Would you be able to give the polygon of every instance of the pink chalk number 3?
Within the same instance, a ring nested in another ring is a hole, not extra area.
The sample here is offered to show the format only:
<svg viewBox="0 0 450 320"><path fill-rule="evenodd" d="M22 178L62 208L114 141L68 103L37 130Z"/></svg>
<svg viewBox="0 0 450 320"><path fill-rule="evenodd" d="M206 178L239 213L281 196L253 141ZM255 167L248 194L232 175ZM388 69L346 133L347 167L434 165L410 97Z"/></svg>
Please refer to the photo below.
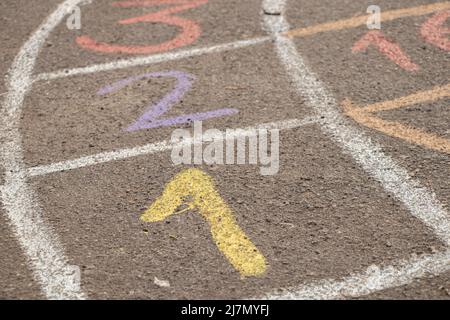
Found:
<svg viewBox="0 0 450 320"><path fill-rule="evenodd" d="M191 44L197 40L201 34L201 27L194 21L177 16L175 14L206 4L209 0L132 0L130 1L115 2L111 5L122 8L139 7L171 6L172 7L162 9L156 12L146 14L142 16L131 18L119 21L119 24L124 25L142 23L158 23L178 27L180 32L172 39L159 44L145 45L125 45L110 43L99 42L87 35L81 36L76 39L76 43L80 46L85 49L102 53L148 54L164 52L185 46Z"/></svg>

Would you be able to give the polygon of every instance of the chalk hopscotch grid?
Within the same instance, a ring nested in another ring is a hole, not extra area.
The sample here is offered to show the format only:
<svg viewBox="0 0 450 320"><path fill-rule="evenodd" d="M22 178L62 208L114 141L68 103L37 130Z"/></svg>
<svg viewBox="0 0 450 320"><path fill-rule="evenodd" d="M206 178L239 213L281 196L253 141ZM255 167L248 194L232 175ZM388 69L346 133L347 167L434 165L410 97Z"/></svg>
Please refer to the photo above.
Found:
<svg viewBox="0 0 450 320"><path fill-rule="evenodd" d="M199 56L230 51L262 44L276 40L276 36L268 35L210 46L149 55L92 65L84 67L80 67L39 74L33 78L33 82L56 80L74 76L124 69L141 66L169 62ZM76 163L80 163L80 168L88 166L126 158L126 153L131 157L151 153L168 150L169 141L162 141L134 148L124 148L113 151L90 155L74 159L32 167L27 170L29 177L54 173L60 171L77 169ZM367 16L358 16L353 18L324 23L303 28L283 30L280 34L290 38L299 37L306 37L321 33L355 28L366 23ZM426 15L441 10L450 9L450 2L437 2L432 4L402 9L391 10L384 13L382 21L389 21L406 17ZM277 7L266 2L262 12L279 15ZM297 122L302 120L294 119L276 121L281 127L274 126L280 130L297 128L289 126L285 128L282 122ZM258 124L256 128L268 124Z"/></svg>
<svg viewBox="0 0 450 320"><path fill-rule="evenodd" d="M409 283L418 278L430 275L437 275L450 269L450 251L399 262L396 266L378 267L374 266L362 273L353 275L340 281L332 279L326 279L298 286L294 295L291 290L280 289L282 293L273 294L270 293L263 297L272 299L281 298L304 298L308 299L348 297L365 295L380 290ZM125 68L180 59L193 56L231 50L263 43L278 37L284 37L281 35L271 36L239 41L205 48L187 50L166 54L161 54L135 59L130 63L126 63L126 60L115 63L103 64L99 71ZM67 170L62 168L75 169L86 166L82 164L87 158L92 157L92 165L101 162L107 162L117 160L116 156L111 156L114 152L118 154L125 151L128 155L123 155L119 158L123 159L140 155L168 150L172 148L167 141L135 148L118 150L110 153L99 154L68 161L31 168L25 168L24 174L28 177L32 177ZM68 76L80 74L86 74L94 72L98 65L86 67L41 74L35 77L32 81L49 80L54 80ZM303 125L319 123L318 119L311 118L302 120L294 119L265 124L255 127L267 127L286 129L296 128ZM284 7L284 2L265 0L266 5L275 5L276 9L281 2ZM79 1L67 0L59 7L74 5ZM85 294L81 293L76 298L84 298ZM7 186L3 185L0 189L3 193Z"/></svg>

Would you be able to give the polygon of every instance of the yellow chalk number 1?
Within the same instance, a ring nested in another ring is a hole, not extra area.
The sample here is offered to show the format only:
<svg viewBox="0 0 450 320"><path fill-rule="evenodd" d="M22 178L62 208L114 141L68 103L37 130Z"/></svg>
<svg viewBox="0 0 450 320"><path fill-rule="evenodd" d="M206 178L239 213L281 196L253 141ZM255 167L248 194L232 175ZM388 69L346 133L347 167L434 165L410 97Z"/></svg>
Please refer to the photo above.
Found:
<svg viewBox="0 0 450 320"><path fill-rule="evenodd" d="M234 268L243 276L257 276L263 274L266 270L266 262L264 257L250 240L239 226L232 211L219 194L211 177L202 171L197 169L188 169L180 173L171 181L167 185L163 193L141 217L141 220L148 222L159 222L174 214L182 213L187 210L176 212L177 208L186 203L189 209L193 210L197 210L209 225L212 236L218 248L225 256Z"/></svg>

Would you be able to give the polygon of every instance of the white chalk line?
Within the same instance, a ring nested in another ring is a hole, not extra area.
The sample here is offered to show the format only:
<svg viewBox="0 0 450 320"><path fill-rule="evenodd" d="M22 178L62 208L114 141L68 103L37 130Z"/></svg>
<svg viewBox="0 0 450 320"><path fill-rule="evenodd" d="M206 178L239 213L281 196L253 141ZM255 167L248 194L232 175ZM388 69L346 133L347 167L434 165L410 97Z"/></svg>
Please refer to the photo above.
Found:
<svg viewBox="0 0 450 320"><path fill-rule="evenodd" d="M75 269L69 265L57 236L44 220L41 209L37 202L37 197L26 181L26 170L23 163L22 144L19 128L21 109L25 97L32 86L32 73L40 48L50 33L63 19L70 10L84 0L65 0L32 35L26 43L22 46L9 71L10 76L7 86L7 94L3 102L0 112L0 134L2 142L0 149L0 154L5 171L5 183L1 190L1 196L6 215L15 235L33 270L33 274L36 280L40 285L45 296L50 299L82 299L86 298L80 287Z"/></svg>
<svg viewBox="0 0 450 320"><path fill-rule="evenodd" d="M261 296L254 298L258 299L285 300L295 300L342 299L366 296L379 291L410 284L418 279L437 276L443 273L450 271L450 251L424 256L418 258L413 258L409 260L400 262L390 266L371 266L365 272L348 276L341 280L329 279L324 279L302 284L292 289L279 289Z"/></svg>
<svg viewBox="0 0 450 320"><path fill-rule="evenodd" d="M47 73L38 74L33 81L49 80L53 80L78 75L82 75L100 72L147 65L179 60L192 57L234 50L260 44L269 41L271 38L267 36L263 37L260 37L221 44L208 47L190 49L160 54L155 54L147 56L121 60L78 68L68 69Z"/></svg>
<svg viewBox="0 0 450 320"><path fill-rule="evenodd" d="M171 150L175 147L186 145L196 144L195 140L191 139L181 143L173 144L170 140L166 140L141 146L130 148L128 148L86 156L75 159L34 167L27 168L27 177L33 177L46 175L59 172L77 169L101 164L113 161L117 161L139 156L148 155L160 152ZM228 137L242 136L248 134L248 131L259 129L265 129L269 130L273 129L284 130L293 129L319 122L321 120L317 118L307 118L303 119L292 119L261 124L250 127L244 128L235 135L232 135ZM222 133L225 133L225 129Z"/></svg>
<svg viewBox="0 0 450 320"><path fill-rule="evenodd" d="M351 126L348 120L340 113L338 104L326 87L310 69L298 52L294 42L280 33L289 30L289 25L284 17L284 11L287 0L263 0L263 12L276 12L280 15L263 15L264 28L275 38L276 52L299 93L306 98L306 102L318 115L322 116L322 130L328 135L368 173L376 179L386 191L392 194L405 205L411 214L427 225L446 246L450 247L450 226L449 215L433 192L411 178L406 170L400 166L390 157L384 154L380 146L372 142L370 138L358 129ZM325 288L310 286L285 289L284 294L275 296L272 298L290 298L308 295L317 298L327 298L328 294L338 290L342 283L331 281ZM374 289L367 288L366 292L373 292L381 288L400 285L410 282L409 270L415 266L406 264L405 268L396 269L388 268L403 276L387 281L389 274L380 273L375 279L370 278L371 282L378 281L379 285ZM430 265L427 271L439 274L444 269L437 266ZM365 284L363 277L359 277L358 285ZM354 289L361 292L360 286ZM447 252L444 260L448 259Z"/></svg>

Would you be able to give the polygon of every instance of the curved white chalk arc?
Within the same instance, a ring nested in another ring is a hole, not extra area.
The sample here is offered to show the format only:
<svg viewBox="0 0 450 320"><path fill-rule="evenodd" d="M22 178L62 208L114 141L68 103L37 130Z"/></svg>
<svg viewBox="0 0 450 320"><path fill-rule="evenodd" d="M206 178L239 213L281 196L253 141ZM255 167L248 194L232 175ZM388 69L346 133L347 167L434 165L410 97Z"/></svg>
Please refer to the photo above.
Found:
<svg viewBox="0 0 450 320"><path fill-rule="evenodd" d="M22 141L19 129L21 112L25 96L31 89L33 80L32 73L41 47L52 31L76 5L80 4L85 0L66 0L46 19L21 48L9 71L9 77L7 85L7 93L0 110L0 138L2 143L0 155L5 172L5 182L0 194L8 220L11 225L20 244L32 267L35 279L40 283L44 295L49 299L83 299L87 297L81 290L76 272L68 263L63 250L56 235L44 220L36 196L26 180L26 169L23 159Z"/></svg>

